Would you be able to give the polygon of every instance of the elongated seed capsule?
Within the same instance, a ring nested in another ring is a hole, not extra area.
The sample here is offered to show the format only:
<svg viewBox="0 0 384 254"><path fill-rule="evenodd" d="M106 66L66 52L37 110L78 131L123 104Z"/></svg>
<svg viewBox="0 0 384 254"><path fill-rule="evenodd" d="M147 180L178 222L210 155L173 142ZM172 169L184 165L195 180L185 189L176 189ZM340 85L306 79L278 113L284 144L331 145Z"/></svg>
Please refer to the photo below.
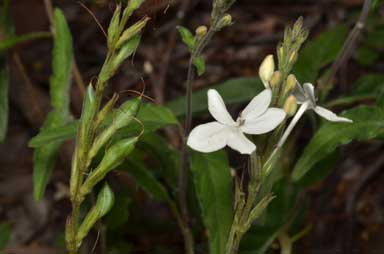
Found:
<svg viewBox="0 0 384 254"><path fill-rule="evenodd" d="M80 197L82 198L90 192L94 186L104 178L106 174L116 167L121 164L124 160L133 150L138 140L138 137L134 137L121 140L112 145L109 149L107 149L104 156L102 160L96 169L92 172L90 174L80 189Z"/></svg>
<svg viewBox="0 0 384 254"><path fill-rule="evenodd" d="M109 49L111 49L117 38L119 34L119 27L121 11L121 5L119 4L117 4L116 8L110 22L108 29L108 45Z"/></svg>
<svg viewBox="0 0 384 254"><path fill-rule="evenodd" d="M90 142L92 142L92 137L90 137L90 131L92 127L92 123L97 109L94 90L92 86L93 85L89 85L86 92L84 99L80 123L78 130L77 138L77 142L74 154L72 160L71 178L70 185L70 195L72 200L75 198L78 187L80 175L84 173L83 170L85 170L84 166L86 162L86 153L90 146Z"/></svg>
<svg viewBox="0 0 384 254"><path fill-rule="evenodd" d="M87 167L91 162L91 161L96 155L99 151L111 138L116 132L118 130L129 125L137 113L140 107L141 99L139 98L135 98L126 102L119 107L116 112L115 116L112 121L111 125L104 130L96 137L94 142L88 154Z"/></svg>
<svg viewBox="0 0 384 254"><path fill-rule="evenodd" d="M142 28L143 29L150 18L148 17L144 17L144 18L131 26L124 31L118 40L116 44L116 47L117 49L121 47L126 42L132 38L136 35L141 32Z"/></svg>
<svg viewBox="0 0 384 254"><path fill-rule="evenodd" d="M76 237L76 243L77 247L80 247L81 243L85 236L89 233L90 229L94 226L96 222L108 213L112 207L114 203L114 193L106 183L98 194L97 200L95 206L91 210L86 216L79 228L78 233Z"/></svg>
<svg viewBox="0 0 384 254"><path fill-rule="evenodd" d="M98 113L97 113L94 125L96 129L97 128L100 127L101 124L110 113L119 97L117 93L116 92L113 96Z"/></svg>

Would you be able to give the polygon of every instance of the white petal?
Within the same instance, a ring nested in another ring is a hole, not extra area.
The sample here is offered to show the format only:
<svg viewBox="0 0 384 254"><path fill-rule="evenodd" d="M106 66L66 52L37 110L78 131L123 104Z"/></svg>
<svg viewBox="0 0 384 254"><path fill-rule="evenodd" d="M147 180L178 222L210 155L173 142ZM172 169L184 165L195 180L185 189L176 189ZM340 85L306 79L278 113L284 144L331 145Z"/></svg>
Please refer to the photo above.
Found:
<svg viewBox="0 0 384 254"><path fill-rule="evenodd" d="M347 122L351 123L354 122L350 119L344 117L340 117L336 115L336 114L331 111L319 106L316 106L314 109L315 112L322 117L330 121L335 122Z"/></svg>
<svg viewBox="0 0 384 254"><path fill-rule="evenodd" d="M310 99L314 106L315 104L316 106L316 99L314 90L314 86L310 83L304 83L303 88L305 92L305 93L309 99Z"/></svg>
<svg viewBox="0 0 384 254"><path fill-rule="evenodd" d="M298 82L297 82L295 87L292 93L296 97L298 104L303 104L307 99L305 95L304 89L301 86Z"/></svg>
<svg viewBox="0 0 384 254"><path fill-rule="evenodd" d="M216 151L226 146L228 136L232 135L231 134L231 128L220 123L215 121L216 122L212 122L200 125L194 128L191 132L188 138L187 143L188 146L195 150L206 153Z"/></svg>
<svg viewBox="0 0 384 254"><path fill-rule="evenodd" d="M251 100L251 101L245 108L241 113L240 117L244 120L250 120L255 119L264 113L267 109L271 102L272 94L271 90L270 89L266 89L260 93Z"/></svg>
<svg viewBox="0 0 384 254"><path fill-rule="evenodd" d="M284 119L286 115L286 114L283 109L275 108L269 108L265 113L256 119L252 120L245 121L244 125L242 127L241 125L241 129L244 133L251 134L263 134L268 132L276 128Z"/></svg>
<svg viewBox="0 0 384 254"><path fill-rule="evenodd" d="M208 92L208 107L209 111L214 118L219 122L226 125L234 126L235 124L234 120L233 119L229 113L220 94L215 90L213 89L209 89Z"/></svg>
<svg viewBox="0 0 384 254"><path fill-rule="evenodd" d="M233 149L241 153L242 154L251 154L254 150L255 152L256 148L255 144L248 139L241 131L237 129L233 129L231 135L228 136L227 145Z"/></svg>

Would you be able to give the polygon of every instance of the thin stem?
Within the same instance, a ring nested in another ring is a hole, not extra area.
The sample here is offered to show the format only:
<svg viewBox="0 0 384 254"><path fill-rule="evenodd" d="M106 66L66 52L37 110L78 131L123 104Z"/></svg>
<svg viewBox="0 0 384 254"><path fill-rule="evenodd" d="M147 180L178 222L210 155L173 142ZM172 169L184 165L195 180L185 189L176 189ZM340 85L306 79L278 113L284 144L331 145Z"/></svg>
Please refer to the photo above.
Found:
<svg viewBox="0 0 384 254"><path fill-rule="evenodd" d="M342 65L344 65L354 51L353 50L355 46L355 43L362 31L365 27L366 20L368 16L369 12L369 10L372 0L365 0L363 7L358 20L357 21L354 27L349 34L336 60L331 67L331 72L328 77L324 83L324 84L328 84L333 78Z"/></svg>

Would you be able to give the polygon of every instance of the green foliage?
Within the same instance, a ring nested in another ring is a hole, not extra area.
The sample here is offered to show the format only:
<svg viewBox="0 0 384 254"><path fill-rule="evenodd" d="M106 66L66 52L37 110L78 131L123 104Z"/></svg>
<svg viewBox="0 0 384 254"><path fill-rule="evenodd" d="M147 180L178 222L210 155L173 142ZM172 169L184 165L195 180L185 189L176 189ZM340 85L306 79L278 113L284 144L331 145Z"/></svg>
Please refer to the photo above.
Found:
<svg viewBox="0 0 384 254"><path fill-rule="evenodd" d="M261 82L258 78L234 78L226 81L220 84L211 86L208 88L202 89L193 93L192 97L192 101L193 107L191 112L195 114L205 112L207 111L207 93L208 89L216 89L220 93L227 105L238 103L242 103L250 100L257 94L264 89L264 87ZM186 101L185 96L181 96L169 102L167 105L174 113L178 117L185 116L185 108L184 106Z"/></svg>
<svg viewBox="0 0 384 254"><path fill-rule="evenodd" d="M170 125L177 125L178 121L172 112L167 108L163 106L152 104L142 104L139 112L136 118L143 123L146 132L152 132ZM64 141L75 137L77 129L79 124L78 121L73 121L73 122L60 126L46 130L41 130L41 132L30 140L29 145L31 147L39 147L43 145L51 142L60 141ZM125 128L122 128L121 132L128 133L132 133L133 130L140 130L141 126L137 123L131 122L131 125ZM113 115L117 112L116 110L107 116L104 122L105 125L110 125L114 120ZM133 102L126 102L131 104Z"/></svg>
<svg viewBox="0 0 384 254"><path fill-rule="evenodd" d="M4 249L7 245L11 235L11 226L7 223L1 223L0 226L0 251Z"/></svg>
<svg viewBox="0 0 384 254"><path fill-rule="evenodd" d="M178 26L177 28L179 33L181 37L183 42L187 45L190 51L192 51L194 48L196 43L195 40L194 36L187 28L182 26Z"/></svg>
<svg viewBox="0 0 384 254"><path fill-rule="evenodd" d="M349 118L353 120L353 124L345 124L328 122L321 126L321 127L315 134L308 145L306 147L301 156L296 164L292 173L292 177L293 181L298 181L319 161L324 158L335 150L337 146L348 143L354 140L364 141L365 140L373 139L384 132L384 112L381 108L365 106L359 106L361 107L354 108L343 113L342 116Z"/></svg>
<svg viewBox="0 0 384 254"><path fill-rule="evenodd" d="M3 66L0 66L0 142L4 141L6 135L8 124L9 104L8 100L9 80L9 74L7 69L6 66L0 63Z"/></svg>
<svg viewBox="0 0 384 254"><path fill-rule="evenodd" d="M204 58L200 56L201 57L196 57L193 62L193 63L197 70L198 75L200 76L205 73L205 62Z"/></svg>
<svg viewBox="0 0 384 254"><path fill-rule="evenodd" d="M307 43L301 51L298 60L293 69L293 73L296 75L297 79L303 82L314 82L319 76L320 70L331 62L336 59L342 47L348 33L348 28L345 24L335 26L335 27L320 34L314 39Z"/></svg>
<svg viewBox="0 0 384 254"><path fill-rule="evenodd" d="M60 10L56 9L54 13L55 21L55 31L52 66L53 73L50 79L50 88L51 102L53 109L49 114L41 130L41 132L66 124L70 118L69 107L69 92L71 80L71 71L73 59L72 52L72 38L66 21L64 16ZM57 141L56 142L43 145L34 151L34 171L33 175L34 187L34 196L36 200L40 200L43 196L47 184L53 168L55 159L56 159L61 142Z"/></svg>
<svg viewBox="0 0 384 254"><path fill-rule="evenodd" d="M11 37L1 41L0 44L0 53L10 49L11 48L17 45L17 44L32 40L43 38L48 38L50 37L50 33L44 32L35 32L37 33L23 34L25 35L15 36Z"/></svg>
<svg viewBox="0 0 384 254"><path fill-rule="evenodd" d="M227 158L223 150L215 153L205 154L194 152L191 153L191 169L193 173L195 187L200 204L204 223L208 231L209 245L209 254L224 254L233 218L232 203L232 180Z"/></svg>

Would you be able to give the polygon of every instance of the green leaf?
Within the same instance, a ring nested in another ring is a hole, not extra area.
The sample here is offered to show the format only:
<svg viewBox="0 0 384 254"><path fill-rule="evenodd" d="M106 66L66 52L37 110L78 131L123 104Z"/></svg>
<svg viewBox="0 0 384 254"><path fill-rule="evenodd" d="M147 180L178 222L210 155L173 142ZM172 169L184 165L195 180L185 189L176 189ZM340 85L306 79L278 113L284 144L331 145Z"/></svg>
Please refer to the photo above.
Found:
<svg viewBox="0 0 384 254"><path fill-rule="evenodd" d="M315 38L306 44L300 53L298 60L294 67L293 72L297 77L298 80L302 82L309 82L313 83L319 76L320 70L324 67L329 64L336 59L342 47L348 33L348 25L342 24L334 27L320 34Z"/></svg>
<svg viewBox="0 0 384 254"><path fill-rule="evenodd" d="M154 104L142 104L142 105L136 118L141 121L145 127L145 132L152 132L164 127L171 125L175 125L179 124L177 119L173 113L166 107ZM31 139L29 143L29 147L39 147L44 145L50 142L60 141L64 141L75 137L78 126L78 120L54 128L44 129L36 136ZM137 122L132 122L131 126L121 129L120 133L127 134L132 134L132 131L141 130L141 126ZM104 121L107 126L113 121L113 112L106 118L110 118Z"/></svg>
<svg viewBox="0 0 384 254"><path fill-rule="evenodd" d="M183 42L187 45L190 50L194 50L193 49L195 45L195 39L192 33L187 28L182 26L178 26L177 29L178 30Z"/></svg>
<svg viewBox="0 0 384 254"><path fill-rule="evenodd" d="M142 162L142 160L133 154L132 154L125 163L118 167L118 170L122 170L127 172L133 177L140 187L154 199L160 201L165 201L170 200L168 193L164 186L156 179L151 170L148 169Z"/></svg>
<svg viewBox="0 0 384 254"><path fill-rule="evenodd" d="M225 249L229 234L233 218L232 203L232 179L225 151L215 152L216 153L205 154L194 152L191 155L191 169L193 173L195 187L200 204L204 223L208 231L209 245L209 254L220 254L225 253Z"/></svg>
<svg viewBox="0 0 384 254"><path fill-rule="evenodd" d="M265 88L264 87L261 82L258 78L233 78L235 79L230 79L220 84L214 85L204 89L194 92L192 96L192 105L193 103L192 112L195 114L203 112L207 112L208 107L207 100L207 93L208 89L216 89L220 93L224 100L227 106L228 105L239 103L248 102L261 91ZM185 116L185 96L181 96L171 101L166 106L171 109L177 117Z"/></svg>
<svg viewBox="0 0 384 254"><path fill-rule="evenodd" d="M40 147L45 145L51 142L62 142L69 139L74 138L78 127L78 121L73 121L69 123L64 125L53 128L43 129L34 137L29 141L28 145L33 148Z"/></svg>
<svg viewBox="0 0 384 254"><path fill-rule="evenodd" d="M7 223L1 223L0 226L0 250L2 250L6 247L11 235L11 226Z"/></svg>
<svg viewBox="0 0 384 254"><path fill-rule="evenodd" d="M79 228L78 233L76 237L76 241L80 243L99 219L100 219L108 213L111 209L114 203L114 194L108 184L104 184L103 188L102 188L98 194L97 200L95 205L87 215L81 224Z"/></svg>
<svg viewBox="0 0 384 254"><path fill-rule="evenodd" d="M56 9L54 13L55 23L55 31L52 67L53 72L50 79L50 90L51 102L53 109L48 115L40 132L44 132L65 125L71 118L69 110L69 93L71 81L71 73L73 60L72 51L72 38L66 21L64 16L60 10ZM33 173L34 193L35 200L40 200L43 196L57 156L61 142L59 139L51 143L43 143L42 146L34 151L34 169Z"/></svg>
<svg viewBox="0 0 384 254"><path fill-rule="evenodd" d="M17 45L17 44L32 40L37 39L44 38L48 38L51 36L50 33L46 32L36 32L34 33L26 34L18 36L6 38L0 42L0 53L9 49Z"/></svg>
<svg viewBox="0 0 384 254"><path fill-rule="evenodd" d="M327 122L318 130L304 150L304 151L296 164L292 174L292 179L296 182L300 180L316 163L334 151L339 145L346 144L354 140L362 141L372 139L384 133L384 111L380 108L376 107L362 106L360 107L354 108L343 113L342 116L352 119L354 123L337 123Z"/></svg>
<svg viewBox="0 0 384 254"><path fill-rule="evenodd" d="M200 57L195 58L193 62L193 63L197 70L198 76L200 76L205 73L205 62L204 58L200 56Z"/></svg>
<svg viewBox="0 0 384 254"><path fill-rule="evenodd" d="M363 76L356 81L353 86L353 94L356 95L377 95L382 90L384 90L384 75L382 74L378 74L372 73Z"/></svg>
<svg viewBox="0 0 384 254"><path fill-rule="evenodd" d="M9 104L8 100L9 80L9 74L5 64L4 65L0 65L0 142L4 141L6 135L8 124Z"/></svg>
<svg viewBox="0 0 384 254"><path fill-rule="evenodd" d="M54 109L57 110L58 114L62 114L65 120L69 115L69 92L71 81L71 73L73 61L73 57L72 38L68 25L63 14L59 9L55 9L54 15L55 19L55 36L53 52L53 56L52 67L53 73L50 79L50 89L51 103Z"/></svg>

